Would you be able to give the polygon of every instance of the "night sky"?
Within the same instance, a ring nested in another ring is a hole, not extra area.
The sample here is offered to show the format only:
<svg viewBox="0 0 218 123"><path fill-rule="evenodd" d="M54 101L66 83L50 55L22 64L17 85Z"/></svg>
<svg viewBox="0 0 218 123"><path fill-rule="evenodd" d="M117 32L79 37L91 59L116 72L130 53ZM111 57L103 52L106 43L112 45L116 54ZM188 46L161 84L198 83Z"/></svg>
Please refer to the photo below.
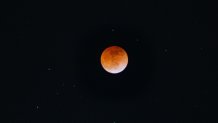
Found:
<svg viewBox="0 0 218 123"><path fill-rule="evenodd" d="M163 1L159 0L151 1L134 1L126 0L124 1L101 1L97 2L91 1L51 2L39 3L27 2L15 3L15 5L7 4L11 7L5 7L2 15L1 24L1 41L8 43L9 48L5 51L7 63L5 73L9 75L2 81L5 85L6 109L6 119L3 123L159 123L170 122L174 123L211 122L216 114L210 115L209 106L214 107L212 103L215 99L210 98L212 92L215 96L217 92L218 72L218 54L217 7L215 3L208 3L187 0L183 1ZM103 69L100 62L100 57L103 50L112 45L120 46L125 49L128 55L129 61L127 68L122 72L118 74L110 74Z"/></svg>

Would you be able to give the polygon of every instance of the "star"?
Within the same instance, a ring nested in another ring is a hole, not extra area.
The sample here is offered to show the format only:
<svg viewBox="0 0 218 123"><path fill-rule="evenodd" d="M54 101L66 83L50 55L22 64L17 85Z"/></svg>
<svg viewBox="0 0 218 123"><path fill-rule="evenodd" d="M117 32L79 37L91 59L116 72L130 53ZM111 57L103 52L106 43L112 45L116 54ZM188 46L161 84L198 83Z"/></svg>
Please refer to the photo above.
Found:
<svg viewBox="0 0 218 123"><path fill-rule="evenodd" d="M51 71L53 69L51 68L49 66L48 71Z"/></svg>
<svg viewBox="0 0 218 123"><path fill-rule="evenodd" d="M63 83L62 81L62 87L66 86L65 85L64 81Z"/></svg>
<svg viewBox="0 0 218 123"><path fill-rule="evenodd" d="M39 109L39 106L37 104L36 109Z"/></svg>
<svg viewBox="0 0 218 123"><path fill-rule="evenodd" d="M137 37L136 40L138 43L140 41Z"/></svg>
<svg viewBox="0 0 218 123"><path fill-rule="evenodd" d="M168 49L164 49L164 52L168 52Z"/></svg>
<svg viewBox="0 0 218 123"><path fill-rule="evenodd" d="M56 95L60 95L60 93L58 92L56 92Z"/></svg>

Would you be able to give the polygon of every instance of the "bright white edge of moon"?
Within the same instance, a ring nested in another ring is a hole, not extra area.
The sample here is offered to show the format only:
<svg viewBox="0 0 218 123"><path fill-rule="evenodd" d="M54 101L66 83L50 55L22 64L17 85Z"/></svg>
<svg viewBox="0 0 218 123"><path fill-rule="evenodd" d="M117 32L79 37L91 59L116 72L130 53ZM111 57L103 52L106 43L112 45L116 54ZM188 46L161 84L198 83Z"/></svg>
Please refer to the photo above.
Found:
<svg viewBox="0 0 218 123"><path fill-rule="evenodd" d="M121 72L127 67L128 61L127 62L120 64L119 65L119 66L115 67L108 69L110 68L103 68L108 72L114 74L120 73Z"/></svg>

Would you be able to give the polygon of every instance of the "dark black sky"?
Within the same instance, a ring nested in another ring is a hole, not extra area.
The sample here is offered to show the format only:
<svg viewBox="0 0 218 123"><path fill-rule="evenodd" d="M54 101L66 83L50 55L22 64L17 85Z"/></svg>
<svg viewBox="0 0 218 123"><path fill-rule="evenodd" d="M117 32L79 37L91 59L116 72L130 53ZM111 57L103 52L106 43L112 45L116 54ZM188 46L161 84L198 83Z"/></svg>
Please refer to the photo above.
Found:
<svg viewBox="0 0 218 123"><path fill-rule="evenodd" d="M147 1L143 2L139 1L129 1L106 1L96 2L90 1L60 2L47 2L43 3L23 2L3 8L3 12L1 21L2 39L9 44L9 48L6 52L8 68L4 73L9 73L6 82L6 93L7 122L12 123L145 123L174 122L172 123L205 122L213 121L212 117L217 115L209 115L209 105L212 105L209 90L216 94L218 70L217 17L215 3L209 3L197 1ZM110 74L103 70L100 64L100 55L106 46L117 45L123 47L127 52L129 56L129 63L126 69L119 74L115 75Z"/></svg>

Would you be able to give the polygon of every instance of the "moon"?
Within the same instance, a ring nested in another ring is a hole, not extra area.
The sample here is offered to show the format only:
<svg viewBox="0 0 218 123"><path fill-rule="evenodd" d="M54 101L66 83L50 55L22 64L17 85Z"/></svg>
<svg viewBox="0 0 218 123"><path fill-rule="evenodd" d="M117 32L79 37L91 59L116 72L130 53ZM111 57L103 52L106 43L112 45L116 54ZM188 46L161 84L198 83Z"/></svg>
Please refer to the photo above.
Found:
<svg viewBox="0 0 218 123"><path fill-rule="evenodd" d="M102 52L101 56L100 60L101 58L101 64L105 71L110 72L108 73L116 74L121 72L127 67L128 61L128 55L126 51L122 48L118 46L111 46L107 48Z"/></svg>

